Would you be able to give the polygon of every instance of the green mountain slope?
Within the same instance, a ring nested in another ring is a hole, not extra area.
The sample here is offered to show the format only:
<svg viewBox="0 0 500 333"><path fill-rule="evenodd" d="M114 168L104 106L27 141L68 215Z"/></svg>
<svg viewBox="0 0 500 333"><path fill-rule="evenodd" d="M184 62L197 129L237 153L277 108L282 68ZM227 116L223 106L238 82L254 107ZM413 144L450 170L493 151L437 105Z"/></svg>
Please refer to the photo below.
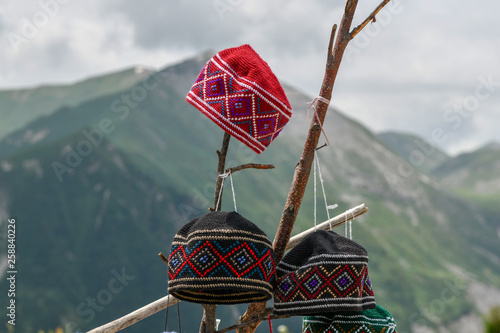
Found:
<svg viewBox="0 0 500 333"><path fill-rule="evenodd" d="M208 57L208 53L155 74L135 87L97 98L72 108L63 108L8 135L0 143L0 193L5 203L0 216L13 216L25 226L19 233L19 271L27 272L19 283L27 292L18 296L23 308L23 332L53 328L66 322L75 322L87 329L103 324L165 295L166 269L156 255L160 251L168 253L172 236L184 223L204 213L212 205L217 157L223 133L216 125L184 101L185 95ZM353 238L368 250L370 257L370 273L377 301L392 312L402 333L425 326L435 329L452 326L466 314L478 319L484 305L496 301L486 299L478 290L494 295L500 291L500 246L497 231L500 226L500 217L453 195L439 184L409 165L363 126L332 109L327 116L324 128L332 145L318 151L329 204L338 203L334 216L364 201L370 212L353 223ZM275 164L273 170L244 170L233 175L238 212L260 226L273 239L308 127L303 112L310 98L292 87L284 86L295 113L289 124L263 154L257 155L235 139L231 140L227 162L228 167L250 162ZM313 190L310 181L294 231L299 232L313 226ZM197 330L201 306L182 304L180 311L188 314L182 325L189 331ZM162 329L162 315L157 315L123 331L138 332ZM244 307L222 307L217 311L223 327L233 324ZM109 282L123 269L135 278L118 293L112 293ZM112 302L94 311L95 317L90 320L88 297L102 300L107 290L112 294ZM225 186L223 209L234 210L230 186ZM28 132L37 133L44 130L48 133L35 142L20 141ZM300 332L300 317L283 320L292 331ZM326 212L319 206L318 223L326 219ZM43 320L36 314L43 308L50 312L42 312ZM141 86L146 93L137 96Z"/></svg>
<svg viewBox="0 0 500 333"><path fill-rule="evenodd" d="M450 158L447 154L424 139L413 134L389 131L377 134L377 136L384 144L421 171L429 172L448 160Z"/></svg>
<svg viewBox="0 0 500 333"><path fill-rule="evenodd" d="M0 91L0 113L2 116L2 122L0 122L0 139L6 135L22 127L41 116L48 115L57 109L63 106L73 107L85 101L129 88L141 80L150 75L150 71L140 67L133 68L110 74L92 78L70 85L64 85L42 86L35 88L16 90L8 90ZM43 137L44 133L40 132L38 133L28 133L24 139L28 141L35 141Z"/></svg>
<svg viewBox="0 0 500 333"><path fill-rule="evenodd" d="M112 294L112 303L102 302L108 309L112 307L114 313L127 311L127 299L142 298L156 288L150 282L150 276L163 276L163 267L158 264L154 248L142 244L164 244L173 234L172 228L164 228L163 216L168 215L168 203L174 204L183 197L171 189L159 186L149 177L132 166L125 154L105 141L93 150L92 154L80 164L74 176L62 182L55 180L49 157L59 154L67 144L77 143L79 139L77 133L50 145L44 145L10 156L8 160L9 170L0 173L2 198L8 203L7 213L17 220L18 230L16 242L17 247L18 293L17 297L19 318L31 313L29 320L19 320L15 330L31 332L74 323L75 328L94 321L94 316L98 317L99 313L87 304L87 297L95 298L102 288L109 288L107 284L116 272L134 276L135 283L130 280L114 284L114 290L124 290ZM148 275L141 275L141 271L149 271ZM127 287L129 281L133 288Z"/></svg>
<svg viewBox="0 0 500 333"><path fill-rule="evenodd" d="M498 204L500 200L500 146L498 143L492 143L482 148L472 152L462 154L443 163L432 172L434 176L442 180L443 184L453 189L460 195L468 199L495 211L500 214L500 208Z"/></svg>

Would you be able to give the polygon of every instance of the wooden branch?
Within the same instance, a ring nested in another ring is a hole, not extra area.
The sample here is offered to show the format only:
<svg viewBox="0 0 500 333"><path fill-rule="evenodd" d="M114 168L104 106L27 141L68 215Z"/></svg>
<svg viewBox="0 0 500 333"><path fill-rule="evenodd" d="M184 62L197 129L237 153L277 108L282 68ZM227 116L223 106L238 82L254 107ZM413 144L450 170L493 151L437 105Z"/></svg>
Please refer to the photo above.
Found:
<svg viewBox="0 0 500 333"><path fill-rule="evenodd" d="M313 227L307 230L300 233L293 237L291 237L286 247L286 251L290 250L296 246L304 237L315 231L315 229L319 230L329 230L331 225L332 229L340 226L346 223L346 217L348 222L366 213L369 209L362 204L357 206L322 223L317 225L316 228Z"/></svg>
<svg viewBox="0 0 500 333"><path fill-rule="evenodd" d="M168 268L168 260L165 255L164 255L161 251L158 255L167 266Z"/></svg>
<svg viewBox="0 0 500 333"><path fill-rule="evenodd" d="M350 34L351 39L355 37L370 21L375 22L376 22L376 14L391 0L383 0L375 9L361 24L354 28Z"/></svg>
<svg viewBox="0 0 500 333"><path fill-rule="evenodd" d="M215 330L215 326L216 320L215 316L216 312L216 307L218 307L214 304L203 304L203 308L204 310L202 320L200 326L199 332L202 333L213 333Z"/></svg>
<svg viewBox="0 0 500 333"><path fill-rule="evenodd" d="M224 173L225 163L226 157L231 136L225 131L220 151L217 151L218 159L217 176L215 189L214 198L213 208L210 208L210 211L220 211L221 207L221 200L217 200L222 196L221 190L222 186L223 178L219 177L219 175Z"/></svg>
<svg viewBox="0 0 500 333"><path fill-rule="evenodd" d="M132 325L137 322L172 305L177 304L180 300L170 295L168 295L145 306L116 320L106 324L87 332L88 333L113 333L121 330L127 327Z"/></svg>
<svg viewBox="0 0 500 333"><path fill-rule="evenodd" d="M264 164L266 165L253 163L248 163L246 164L245 164L230 168L226 169L225 172L228 173L228 172L233 173L242 170L251 168L256 169L274 169L275 167L274 165L270 164Z"/></svg>
<svg viewBox="0 0 500 333"><path fill-rule="evenodd" d="M283 256L291 234L302 200L311 170L314 154L321 133L317 118L323 124L329 104L319 102L316 108L318 117L313 118L306 140L301 157L295 171L294 178L291 185L283 214L273 243L275 257L277 262L281 260ZM319 96L327 100L331 99L333 87L342 58L343 53L350 39L343 38L348 34L357 4L357 0L348 0L346 7L339 29L337 39L334 44L336 25L332 29L327 56L327 61L323 83L320 92ZM289 213L291 207L293 210L293 214ZM334 45L333 50L329 49Z"/></svg>

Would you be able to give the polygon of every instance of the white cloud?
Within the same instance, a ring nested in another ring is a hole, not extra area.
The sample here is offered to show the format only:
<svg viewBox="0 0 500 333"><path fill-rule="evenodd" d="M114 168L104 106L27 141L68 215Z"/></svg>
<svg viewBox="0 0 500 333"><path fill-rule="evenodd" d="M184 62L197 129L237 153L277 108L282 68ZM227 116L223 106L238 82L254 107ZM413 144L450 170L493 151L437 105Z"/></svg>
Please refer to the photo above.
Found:
<svg viewBox="0 0 500 333"><path fill-rule="evenodd" d="M305 1L219 0L181 2L177 1L143 0L139 2L129 0L89 1L52 0L30 1L9 1L0 8L0 39L5 47L0 56L0 88L30 86L44 83L71 82L88 76L138 65L145 65L158 68L211 48L216 50L249 43L260 53L280 79L314 95L318 93L323 78L326 49L332 24L340 22L344 3L324 0ZM491 76L500 81L500 37L495 29L500 3L490 0L466 1L392 0L375 23L371 24L353 40L341 66L331 103L375 130L405 130L427 137L434 127L448 127L442 115L450 103L462 100L474 92L479 76ZM493 125L500 122L499 106L498 91L484 102L467 122L453 133L454 138L443 147L454 152L500 137ZM22 34L23 22L36 23L35 15L45 11L50 18L15 52L9 41L9 33ZM378 4L380 0L368 0L359 3L354 25L359 24ZM60 3L53 16L39 4Z"/></svg>

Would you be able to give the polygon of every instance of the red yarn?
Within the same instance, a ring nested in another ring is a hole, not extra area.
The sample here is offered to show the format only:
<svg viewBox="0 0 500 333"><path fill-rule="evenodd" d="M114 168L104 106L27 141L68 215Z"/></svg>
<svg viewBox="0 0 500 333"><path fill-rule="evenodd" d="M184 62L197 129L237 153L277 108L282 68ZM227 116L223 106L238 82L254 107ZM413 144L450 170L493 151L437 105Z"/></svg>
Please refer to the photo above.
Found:
<svg viewBox="0 0 500 333"><path fill-rule="evenodd" d="M186 97L186 101L197 108L225 131L244 143L257 153L263 152L279 134L291 117L291 107L283 89L267 63L248 45L243 45L238 47L223 50L210 59L203 69Z"/></svg>

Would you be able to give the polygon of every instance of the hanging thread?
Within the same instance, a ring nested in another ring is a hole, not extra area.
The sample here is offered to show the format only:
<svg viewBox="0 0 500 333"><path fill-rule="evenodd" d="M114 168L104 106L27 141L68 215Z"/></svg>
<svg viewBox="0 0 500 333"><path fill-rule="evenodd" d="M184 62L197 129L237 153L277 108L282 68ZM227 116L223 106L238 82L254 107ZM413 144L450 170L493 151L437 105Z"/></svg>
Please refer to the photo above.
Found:
<svg viewBox="0 0 500 333"><path fill-rule="evenodd" d="M332 228L329 211L330 209L334 209L339 206L336 204L332 205L328 205L327 203L326 194L324 186L324 180L322 176L320 165L319 158L317 151L315 151L315 161L317 164L318 172L322 189L325 206L326 211L328 220L330 226L330 230L332 230ZM316 189L316 184L315 187Z"/></svg>
<svg viewBox="0 0 500 333"><path fill-rule="evenodd" d="M349 223L349 239L352 240L352 220L350 220Z"/></svg>
<svg viewBox="0 0 500 333"><path fill-rule="evenodd" d="M316 108L318 102L322 102L328 105L329 105L330 101L327 99L320 96L319 96L315 98L314 98L312 102L308 105L307 109L306 120L307 121L309 116L310 110L313 109L314 111L315 117L319 125L328 145L330 145L330 143L323 128L322 124L318 115Z"/></svg>
<svg viewBox="0 0 500 333"><path fill-rule="evenodd" d="M215 208L216 210L218 209L221 198L221 197L223 190L225 177L226 179L229 175L229 173L223 173L218 175L222 180L222 181L218 197L217 203Z"/></svg>
<svg viewBox="0 0 500 333"><path fill-rule="evenodd" d="M347 214L347 210L345 213L345 238L347 238L347 233L348 223Z"/></svg>
<svg viewBox="0 0 500 333"><path fill-rule="evenodd" d="M355 218L352 210L350 210L352 216L352 220L349 221L349 226L350 236L351 241L352 239L352 222L353 222Z"/></svg>
<svg viewBox="0 0 500 333"><path fill-rule="evenodd" d="M347 230L349 227L349 239L353 240L352 239L352 222L355 218L352 210L347 210L345 213L345 236L347 239ZM350 213L351 213L352 217L352 219L348 221L347 214Z"/></svg>
<svg viewBox="0 0 500 333"><path fill-rule="evenodd" d="M175 333L175 331L169 332L167 326L168 320L169 306L167 306L166 311L165 325L164 329L164 333ZM178 302L177 305L178 317L178 321L179 333L182 333L181 326L180 311L180 307L179 303L181 302ZM169 298L170 300L170 296L169 294Z"/></svg>
<svg viewBox="0 0 500 333"><path fill-rule="evenodd" d="M168 315L169 306L167 306L166 311L165 325L164 329L164 333L168 332L167 331ZM170 295L168 298L170 299Z"/></svg>
<svg viewBox="0 0 500 333"><path fill-rule="evenodd" d="M219 205L221 199L222 191L223 193L224 182L227 177L230 177L231 186L233 199L234 207L236 212L237 212L237 208L236 203L235 194L232 176L231 172L226 172L228 173L219 174L219 177L222 178L221 188L220 189L217 202L216 209L220 206Z"/></svg>
<svg viewBox="0 0 500 333"><path fill-rule="evenodd" d="M237 208L236 203L234 187L233 182L232 175L233 174L229 173L231 185L233 200L235 212L237 212Z"/></svg>

